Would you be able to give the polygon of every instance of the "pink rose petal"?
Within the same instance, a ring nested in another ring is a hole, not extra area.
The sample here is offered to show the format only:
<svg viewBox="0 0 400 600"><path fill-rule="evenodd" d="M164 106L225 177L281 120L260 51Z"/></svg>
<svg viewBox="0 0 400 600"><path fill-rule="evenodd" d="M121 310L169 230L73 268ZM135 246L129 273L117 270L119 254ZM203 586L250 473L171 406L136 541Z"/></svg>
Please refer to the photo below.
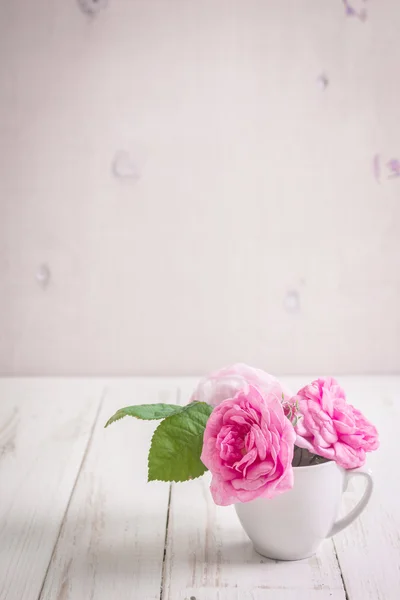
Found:
<svg viewBox="0 0 400 600"><path fill-rule="evenodd" d="M301 416L296 425L296 445L313 453L335 461L344 468L349 469L361 466L365 463L367 452L377 449L379 445L378 433L375 427L366 419L362 413L346 402L344 391L333 378L320 378L300 390L295 398L298 403Z"/></svg>
<svg viewBox="0 0 400 600"><path fill-rule="evenodd" d="M232 397L222 401L213 411L206 425L201 461L210 469L212 476L211 492L217 505L227 505L239 502L247 502L260 497L270 498L291 488L293 484L292 461L296 434L290 421L285 416L281 402L273 389L271 395L264 389L263 393L251 384Z"/></svg>

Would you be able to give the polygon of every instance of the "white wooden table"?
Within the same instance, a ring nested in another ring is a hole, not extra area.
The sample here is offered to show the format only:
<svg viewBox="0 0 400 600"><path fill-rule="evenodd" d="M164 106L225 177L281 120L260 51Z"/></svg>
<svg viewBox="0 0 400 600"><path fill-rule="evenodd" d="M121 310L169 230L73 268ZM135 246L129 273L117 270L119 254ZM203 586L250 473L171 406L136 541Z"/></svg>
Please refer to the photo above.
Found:
<svg viewBox="0 0 400 600"><path fill-rule="evenodd" d="M381 436L381 449L369 457L369 465L374 471L376 487L371 503L359 520L332 540L326 541L319 555L303 561L289 563L270 561L256 554L240 526L232 507L216 507L209 497L207 478L181 484L146 483L146 458L152 432L157 424L126 418L106 430L103 426L110 415L120 406L149 402L185 402L196 381L191 379L0 379L0 600L260 600L400 600L400 377L343 378L339 380L347 392L349 400L361 409L378 426ZM361 490L354 487L344 495L344 509L348 510ZM298 377L284 379L295 391L311 378Z"/></svg>

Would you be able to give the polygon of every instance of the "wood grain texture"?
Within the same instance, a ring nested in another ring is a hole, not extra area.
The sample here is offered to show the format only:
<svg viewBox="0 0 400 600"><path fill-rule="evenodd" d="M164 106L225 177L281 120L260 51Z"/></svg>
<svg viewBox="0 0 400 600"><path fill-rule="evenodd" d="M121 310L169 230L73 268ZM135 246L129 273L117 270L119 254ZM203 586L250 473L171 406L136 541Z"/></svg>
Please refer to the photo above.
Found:
<svg viewBox="0 0 400 600"><path fill-rule="evenodd" d="M400 463L399 427L400 419L400 377L364 378L343 378L342 383L347 392L348 400L363 411L377 427L380 434L381 445L378 451L369 455L367 465L373 472L375 487L370 503L359 519L341 533L334 537L334 541L348 595L351 600L398 600L400 596ZM354 484L344 498L344 511L348 512L362 494L362 483L354 480Z"/></svg>
<svg viewBox="0 0 400 600"><path fill-rule="evenodd" d="M241 526L232 507L218 507L213 503L208 488L209 482L206 476L193 482L182 484L174 484L172 490L167 547L164 589L164 600L184 600L194 596L199 599L216 600L250 599L257 598L294 600L298 598L304 600L315 598L346 600L336 558L331 541L327 541L319 555L302 561L294 562L279 562L266 559L256 553Z"/></svg>
<svg viewBox="0 0 400 600"><path fill-rule="evenodd" d="M89 20L78 10L78 0L0 0L0 372L9 374L200 373L241 357L274 372L330 371L332 365L342 372L400 371L400 235L399 178L390 179L385 162L400 156L400 110L399 62L400 0L346 0L355 7L367 6L368 21L346 18L342 0L109 0L96 19ZM121 181L110 173L116 151L128 151L141 178ZM44 259L50 266L53 278L45 294L34 284L35 271ZM381 152L381 185L373 178L372 159ZM330 82L325 92L318 87L317 77L325 72Z"/></svg>
<svg viewBox="0 0 400 600"><path fill-rule="evenodd" d="M151 402L176 402L177 389L175 383L156 380L114 380L108 385L109 391L104 402L93 438L66 516L40 600L110 600L114 598L120 600L159 600L162 571L169 492L169 483L147 483L147 455L152 433L158 423L139 421L128 417L104 429L105 422L121 406Z"/></svg>
<svg viewBox="0 0 400 600"><path fill-rule="evenodd" d="M0 600L37 600L57 538L65 511L84 456L101 398L102 385L93 381L77 380L8 380L0 380Z"/></svg>
<svg viewBox="0 0 400 600"><path fill-rule="evenodd" d="M172 486L168 519L169 485L161 483L147 484L146 457L152 432L157 425L126 418L104 431L103 425L110 415L120 406L150 402L186 402L195 384L196 379L36 380L0 380L0 600L191 600L398 600L400 593L400 509L399 456L397 426L400 416L400 377L347 378L339 378L350 401L362 410L379 428L382 448L369 456L369 466L373 469L376 485L370 505L355 523L332 540L326 542L317 556L301 561L289 563L270 561L255 553L240 524L232 507L216 507L209 493L209 475L195 481ZM361 494L360 485L355 481L344 495L343 512L347 512ZM284 379L294 392L312 377L296 377ZM105 388L107 392L99 414L100 399Z"/></svg>
<svg viewBox="0 0 400 600"><path fill-rule="evenodd" d="M345 594L332 541L328 540L318 555L303 561L285 563L266 559L256 553L240 524L233 507L219 507L214 504L208 489L210 478L207 473L203 478L185 484L173 484L172 488L165 569L164 592L163 599L168 600L188 600L192 597L210 600L256 600L260 599L275 600L305 600L322 599L345 600ZM181 382L180 397L182 402L187 401L196 381L188 379Z"/></svg>

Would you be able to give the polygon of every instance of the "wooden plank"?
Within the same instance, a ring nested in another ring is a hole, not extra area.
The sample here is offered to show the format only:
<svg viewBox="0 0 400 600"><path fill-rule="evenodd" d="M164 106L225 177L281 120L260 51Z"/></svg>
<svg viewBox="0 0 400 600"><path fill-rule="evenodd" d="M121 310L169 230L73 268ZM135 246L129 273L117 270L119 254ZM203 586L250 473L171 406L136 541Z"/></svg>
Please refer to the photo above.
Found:
<svg viewBox="0 0 400 600"><path fill-rule="evenodd" d="M233 507L216 507L212 500L208 489L209 479L205 477L189 483L173 485L168 533L164 591L164 600L183 600L191 597L224 600L248 598L283 599L288 600L297 598L307 600L314 597L344 600L345 596L334 551L330 541L325 543L319 555L303 561L287 563L268 560L257 554L240 525Z"/></svg>
<svg viewBox="0 0 400 600"><path fill-rule="evenodd" d="M165 534L169 496L169 484L157 483L147 484L147 456L152 434L158 422L147 422L126 418L104 430L104 422L121 406L151 402L165 402L172 403L176 402L177 388L173 381L154 380L112 380L99 419L88 454L80 474L48 573L41 597L42 600L109 600L113 598L120 600L159 600L164 552Z"/></svg>
<svg viewBox="0 0 400 600"><path fill-rule="evenodd" d="M362 515L348 528L336 536L334 540L348 595L351 600L398 600L400 596L400 487L399 471L400 459L399 434L400 411L400 377L341 378L341 382L346 390L349 401L359 408L377 427L380 434L381 448L368 456L368 466L372 469L375 482L374 492L369 505ZM344 504L346 513L351 508L362 493L362 483L355 481L349 494L345 494Z"/></svg>
<svg viewBox="0 0 400 600"><path fill-rule="evenodd" d="M182 484L174 484L172 488L167 544L163 596L164 600L188 600L192 598L212 600L311 600L315 599L345 600L345 594L335 553L331 539L326 541L318 555L302 561L288 563L273 561L263 558L254 551L238 520L233 507L216 507L208 490L209 478L208 474L201 479ZM180 394L183 402L187 401L194 385L194 380L182 380Z"/></svg>
<svg viewBox="0 0 400 600"><path fill-rule="evenodd" d="M2 379L0 385L0 600L34 600L38 598L48 565L57 539L64 514L86 450L100 402L102 386L97 383L82 380Z"/></svg>

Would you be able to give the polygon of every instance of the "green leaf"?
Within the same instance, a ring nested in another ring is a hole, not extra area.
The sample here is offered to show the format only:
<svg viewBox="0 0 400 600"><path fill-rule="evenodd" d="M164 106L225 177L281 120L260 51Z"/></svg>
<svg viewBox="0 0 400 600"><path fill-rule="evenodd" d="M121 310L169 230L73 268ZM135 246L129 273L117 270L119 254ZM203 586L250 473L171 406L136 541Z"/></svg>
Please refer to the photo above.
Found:
<svg viewBox="0 0 400 600"><path fill-rule="evenodd" d="M118 420L126 416L131 416L143 420L158 420L179 413L186 408L182 406L158 403L160 404L146 404L134 406L131 406L119 409L107 422L105 426L106 427Z"/></svg>
<svg viewBox="0 0 400 600"><path fill-rule="evenodd" d="M207 421L213 409L207 404L203 402L194 402L184 407L180 413L170 416L160 423L153 435L148 461L148 481L160 480L165 481L184 481L201 476L207 469L200 459L203 443L203 436Z"/></svg>

